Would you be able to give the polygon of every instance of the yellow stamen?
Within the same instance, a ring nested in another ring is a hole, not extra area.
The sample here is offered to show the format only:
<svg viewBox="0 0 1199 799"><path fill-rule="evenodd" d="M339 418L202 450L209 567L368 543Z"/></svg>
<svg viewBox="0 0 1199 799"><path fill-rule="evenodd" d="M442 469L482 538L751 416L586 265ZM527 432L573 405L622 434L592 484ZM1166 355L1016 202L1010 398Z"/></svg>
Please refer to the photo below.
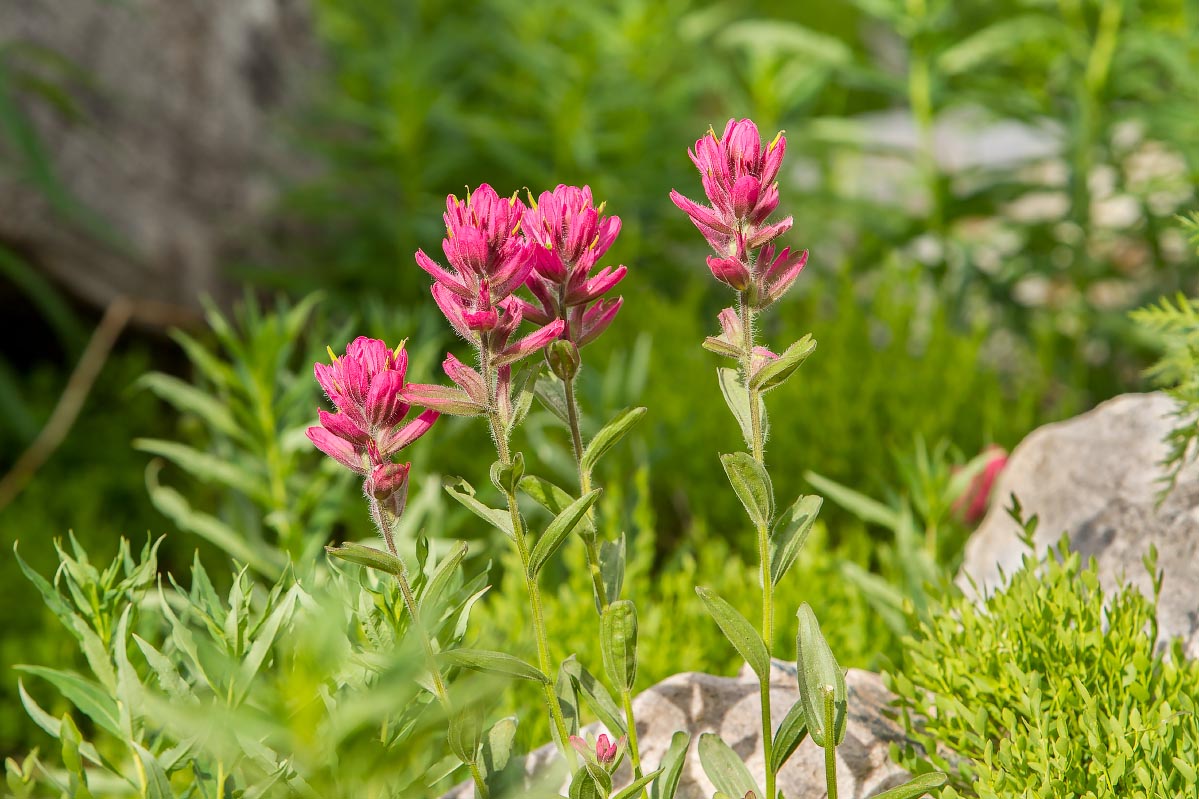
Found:
<svg viewBox="0 0 1199 799"><path fill-rule="evenodd" d="M589 249L595 249L598 244L599 238L598 232L597 234L589 246Z"/></svg>
<svg viewBox="0 0 1199 799"><path fill-rule="evenodd" d="M780 130L773 139L768 146L767 153L771 152L777 145L783 136L786 131Z"/></svg>
<svg viewBox="0 0 1199 799"><path fill-rule="evenodd" d="M528 202L532 210L536 211L538 206L536 201L529 188L525 186L526 193L528 198Z"/></svg>
<svg viewBox="0 0 1199 799"><path fill-rule="evenodd" d="M516 235L519 230L520 230L521 224L523 220L518 220L510 235Z"/></svg>
<svg viewBox="0 0 1199 799"><path fill-rule="evenodd" d="M514 207L517 201L518 191L513 192L513 195L509 198L510 207Z"/></svg>
<svg viewBox="0 0 1199 799"><path fill-rule="evenodd" d="M338 357L331 348L331 346L327 345L327 352L330 357L331 361L335 364L339 361Z"/></svg>
<svg viewBox="0 0 1199 799"><path fill-rule="evenodd" d="M596 213L601 216L606 206L606 200L602 202L596 209Z"/></svg>

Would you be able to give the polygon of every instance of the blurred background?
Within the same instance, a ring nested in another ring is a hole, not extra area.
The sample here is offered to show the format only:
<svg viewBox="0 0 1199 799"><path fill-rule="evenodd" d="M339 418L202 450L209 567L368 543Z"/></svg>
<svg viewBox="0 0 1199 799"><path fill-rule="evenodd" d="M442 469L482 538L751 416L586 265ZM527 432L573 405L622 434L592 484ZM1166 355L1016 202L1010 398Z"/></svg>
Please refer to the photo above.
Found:
<svg viewBox="0 0 1199 799"><path fill-rule="evenodd" d="M846 3L702 2L687 0L172 0L12 0L0 5L0 520L0 541L45 574L57 563L53 542L71 533L107 563L119 537L165 536L159 566L182 575L197 549L209 564L308 557L326 540L370 535L355 488L326 470L300 436L319 403L310 363L360 333L410 342L414 381L435 382L446 349L462 354L431 302L413 251L439 252L445 196L488 181L502 194L585 182L624 224L609 261L628 265L624 309L608 335L585 351L584 407L593 427L631 403L651 409L632 443L606 465L605 518L630 537L630 595L658 607L641 625L659 651L641 669L646 685L676 670L730 671L736 658L717 634L701 641L662 620L693 614L694 582L735 586L752 579L753 545L715 455L740 446L713 380L716 359L698 347L729 298L704 267L705 243L666 195L703 193L685 148L730 117L752 116L767 139L786 129L781 210L796 217L785 243L812 251L803 277L763 323L766 341L783 345L810 331L821 344L798 378L773 394L769 454L782 497L815 490L809 471L893 508L909 508L935 570L916 573L892 524L847 493L828 503L791 595L816 605L843 665L879 665L903 628L892 611L927 579L952 572L969 528L939 499L949 474L991 443L1011 449L1030 429L1143 385L1154 351L1126 313L1164 294L1195 291L1195 255L1175 217L1194 208L1199 161L1199 3L1188 0L855 0ZM0 560L0 752L25 750L39 738L16 700L15 662L63 662L79 656L9 556ZM439 474L463 474L483 485L484 426L448 419L413 449L426 532L435 538L468 538L480 566L508 555L472 518L442 503ZM548 475L571 479L551 416L534 413L518 445ZM518 625L520 589L494 569L497 586L475 612L481 637ZM586 588L562 577L550 614L568 648L584 628ZM262 491L248 489L244 474L262 477Z"/></svg>

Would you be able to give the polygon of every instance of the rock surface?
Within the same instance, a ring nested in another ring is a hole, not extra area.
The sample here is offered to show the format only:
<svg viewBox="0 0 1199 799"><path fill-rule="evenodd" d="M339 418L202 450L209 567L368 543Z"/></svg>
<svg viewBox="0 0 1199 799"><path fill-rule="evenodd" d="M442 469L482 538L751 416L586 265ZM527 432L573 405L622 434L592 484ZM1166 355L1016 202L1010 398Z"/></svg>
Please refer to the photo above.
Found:
<svg viewBox="0 0 1199 799"><path fill-rule="evenodd" d="M276 175L297 172L300 160L279 145L284 139L273 131L281 112L293 106L319 60L306 0L130 0L117 3L70 0L11 0L0 4L0 44L21 43L7 50L0 68L15 81L24 74L48 80L67 97L75 113L65 113L34 91L14 94L62 191L55 202L19 159L16 168L0 170L0 240L87 300L102 306L120 295L194 308L201 293L221 293L220 268L243 251L240 243L273 206ZM47 54L70 65L68 70L47 71Z"/></svg>
<svg viewBox="0 0 1199 799"><path fill-rule="evenodd" d="M704 774L695 751L701 733L717 732L745 761L758 780L762 779L763 752L761 744L758 685L756 676L747 668L735 679L699 673L683 673L671 677L641 693L634 701L643 762L649 771L656 768L676 729L691 733L691 747L677 795L679 799L710 799L716 789ZM904 738L900 728L882 714L890 698L878 675L851 668L846 677L850 693L846 739L837 751L839 796L845 799L865 799L907 780L907 774L889 759L889 745ZM778 786L788 798L805 799L825 796L824 754L811 740L806 738L779 774ZM777 724L799 697L795 663L773 662L771 697L772 717ZM526 771L535 774L558 755L550 744L533 752L526 762ZM445 799L469 799L474 795L468 783L447 794ZM617 773L616 786L626 785L630 778L627 760ZM602 729L596 724L587 728L588 732Z"/></svg>
<svg viewBox="0 0 1199 799"><path fill-rule="evenodd" d="M1109 588L1123 577L1151 596L1151 581L1141 562L1150 545L1156 546L1164 580L1158 615L1162 638L1182 636L1188 656L1199 657L1199 464L1191 463L1184 469L1174 490L1158 505L1164 470L1160 463L1168 451L1162 440L1173 426L1174 401L1162 393L1121 395L1074 419L1048 425L1033 432L1015 449L995 486L991 510L968 542L958 584L973 594L968 575L985 595L1001 584L1001 569L1008 575L1018 567L1025 551L1017 536L1019 528L1006 512L1012 493L1019 499L1026 516L1039 516L1035 542L1040 552L1067 534L1072 547L1085 558L1096 557L1102 585Z"/></svg>

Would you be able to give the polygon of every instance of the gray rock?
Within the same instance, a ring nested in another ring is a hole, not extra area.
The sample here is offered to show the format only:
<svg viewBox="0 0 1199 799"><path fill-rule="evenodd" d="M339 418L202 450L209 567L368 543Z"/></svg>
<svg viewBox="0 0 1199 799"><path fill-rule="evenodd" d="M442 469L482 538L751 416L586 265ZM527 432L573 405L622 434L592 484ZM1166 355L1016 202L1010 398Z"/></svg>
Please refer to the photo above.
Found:
<svg viewBox="0 0 1199 799"><path fill-rule="evenodd" d="M275 128L282 112L294 107L320 60L306 0L124 0L120 2L82 2L78 0L11 0L0 4L0 44L20 43L23 49L9 48L0 70L46 76L68 95L78 114L71 118L31 91L16 96L67 199L53 202L22 166L0 170L0 239L86 300L102 306L121 295L194 308L199 294L221 292L220 268L244 251L247 232L258 228L273 205L278 175L301 173L302 160L283 146ZM48 52L74 66L66 78L46 69L38 54Z"/></svg>
<svg viewBox="0 0 1199 799"><path fill-rule="evenodd" d="M1162 639L1182 636L1189 656L1199 658L1199 464L1191 463L1182 472L1176 488L1158 505L1164 471L1161 462L1168 452L1162 440L1173 426L1174 401L1162 393L1121 395L1074 419L1048 425L1033 432L1015 450L995 486L993 506L967 544L965 558L958 581L968 593L975 593L967 574L984 596L1002 584L1001 570L1008 575L1018 568L1025 550L1017 537L1018 527L1006 512L1012 493L1018 498L1027 516L1039 516L1035 543L1040 552L1067 533L1072 547L1085 558L1096 557L1102 584L1108 588L1126 579L1151 596L1151 581L1141 562L1150 545L1157 547L1164 581L1158 615Z"/></svg>
<svg viewBox="0 0 1199 799"><path fill-rule="evenodd" d="M682 673L669 678L640 694L634 701L643 766L653 771L664 754L675 731L683 730L691 733L691 747L678 792L679 799L710 799L716 789L704 774L695 750L701 733L716 732L740 755L761 784L764 763L760 731L759 690L756 676L747 668L734 679L699 673ZM889 744L905 739L899 726L882 714L890 698L878 675L851 668L846 676L850 695L846 739L837 751L839 796L845 799L865 799L907 780L907 774L889 759ZM824 753L811 740L806 738L779 774L778 788L788 797L807 799L825 796ZM795 663L773 662L771 698L772 718L776 725L799 698ZM526 773L535 774L559 757L551 744L534 751L526 761ZM469 783L447 794L445 799L469 799L473 794ZM626 785L631 779L627 760L617 773L616 786ZM599 725L590 725L588 732L604 731Z"/></svg>

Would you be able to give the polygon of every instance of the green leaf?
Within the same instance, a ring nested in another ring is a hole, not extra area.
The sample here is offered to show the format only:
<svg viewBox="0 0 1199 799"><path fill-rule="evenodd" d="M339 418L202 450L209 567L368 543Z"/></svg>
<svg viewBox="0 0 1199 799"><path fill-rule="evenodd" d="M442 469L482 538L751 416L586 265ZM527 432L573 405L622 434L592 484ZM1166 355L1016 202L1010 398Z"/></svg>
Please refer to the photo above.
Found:
<svg viewBox="0 0 1199 799"><path fill-rule="evenodd" d="M808 603L803 603L797 614L799 624L797 642L801 700L804 707L807 730L816 744L822 747L840 744L845 734L847 691L844 674L835 659L821 631L814 613ZM831 742L826 736L823 699L826 689L831 689L836 709L835 729Z"/></svg>
<svg viewBox="0 0 1199 799"><path fill-rule="evenodd" d="M725 367L717 368L718 381L722 394L729 408L740 427L747 447L753 448L752 422L750 412L749 396L737 370ZM763 437L767 432L767 420L765 404L760 394L758 398L760 423Z"/></svg>
<svg viewBox="0 0 1199 799"><path fill-rule="evenodd" d="M616 541L605 540L600 542L599 563L601 575L609 602L621 596L624 584L626 557L626 539L623 530L620 536ZM597 605L597 611L602 613L602 609ZM597 603L599 597L594 597Z"/></svg>
<svg viewBox="0 0 1199 799"><path fill-rule="evenodd" d="M739 452L719 456L730 483L745 507L750 518L757 527L767 527L773 514L774 508L773 490L769 476L764 467L746 452Z"/></svg>
<svg viewBox="0 0 1199 799"><path fill-rule="evenodd" d="M234 697L238 703L244 698L260 668L270 651L282 625L290 619L291 614L301 590L298 584L290 589L285 597L257 629L254 641L240 665Z"/></svg>
<svg viewBox="0 0 1199 799"><path fill-rule="evenodd" d="M750 623L730 604L705 587L696 587L696 592L703 601L708 611L724 634L761 680L769 679L770 663L769 652L760 635Z"/></svg>
<svg viewBox="0 0 1199 799"><path fill-rule="evenodd" d="M156 675L160 686L172 699L183 700L192 696L187 684L179 673L173 661L156 648L134 633L132 638L142 652L147 662Z"/></svg>
<svg viewBox="0 0 1199 799"><path fill-rule="evenodd" d="M177 411L194 414L215 430L236 439L244 440L244 430L238 424L226 405L211 395L180 379L170 375L155 372L144 375L136 381L135 386L149 390L161 399L171 404Z"/></svg>
<svg viewBox="0 0 1199 799"><path fill-rule="evenodd" d="M447 742L452 752L464 763L469 763L474 761L482 743L482 727L483 719L480 711L474 704L454 710L448 717Z"/></svg>
<svg viewBox="0 0 1199 799"><path fill-rule="evenodd" d="M632 799L640 794L643 788L654 780L658 775L662 773L662 768L647 774L635 780L612 796L612 799Z"/></svg>
<svg viewBox="0 0 1199 799"><path fill-rule="evenodd" d="M403 564L397 557L379 549L350 542L344 542L338 546L326 546L325 550L331 556L351 563L380 571L392 575L400 575L404 570Z"/></svg>
<svg viewBox="0 0 1199 799"><path fill-rule="evenodd" d="M546 479L531 475L527 475L520 480L519 485L522 492L555 515L559 514L569 506L576 499L571 494ZM593 522L585 515L580 521L577 528L584 537L595 536L595 528Z"/></svg>
<svg viewBox="0 0 1199 799"><path fill-rule="evenodd" d="M80 756L80 749L83 739L70 714L63 714L60 728L61 732L62 754L63 763L70 776L70 796L74 799L91 799L92 795L88 788L87 775Z"/></svg>
<svg viewBox="0 0 1199 799"><path fill-rule="evenodd" d="M675 799L682 773L690 740L690 734L684 731L677 731L673 734L669 747L660 761L661 773L651 790L651 799Z"/></svg>
<svg viewBox="0 0 1199 799"><path fill-rule="evenodd" d="M790 709L779 726L775 734L772 752L772 768L775 773L779 771L801 743L807 733L804 707L802 702L797 702Z"/></svg>
<svg viewBox="0 0 1199 799"><path fill-rule="evenodd" d="M917 777L902 785L892 788L874 796L873 799L916 799L931 790L945 784L948 778L944 773L932 772Z"/></svg>
<svg viewBox="0 0 1199 799"><path fill-rule="evenodd" d="M617 443L643 418L647 411L646 407L635 407L622 410L596 434L586 447L581 458L582 468L588 472L592 471L603 456Z"/></svg>
<svg viewBox="0 0 1199 799"><path fill-rule="evenodd" d="M570 422L565 393L565 389L562 381L555 377L551 379L539 379L535 384L534 393L539 402L565 425L569 427Z"/></svg>
<svg viewBox="0 0 1199 799"><path fill-rule="evenodd" d="M975 32L959 40L938 55L936 65L939 71L947 75L959 75L980 67L989 65L1009 51L1032 42L1041 42L1040 47L1048 46L1043 40L1059 38L1063 27L1059 20L1047 14L1028 14L1005 19Z"/></svg>
<svg viewBox="0 0 1199 799"><path fill-rule="evenodd" d="M808 470L803 477L826 497L852 513L864 522L877 524L894 532L899 524L899 516L896 511L862 494L834 481Z"/></svg>
<svg viewBox="0 0 1199 799"><path fill-rule="evenodd" d="M562 709L568 735L578 735L580 726L580 717L578 687L566 668L560 667L555 681L554 690ZM569 741L558 741L556 725L551 725L551 732L556 743L563 747L570 747Z"/></svg>
<svg viewBox="0 0 1199 799"><path fill-rule="evenodd" d="M485 777L492 778L505 770L511 760L514 740L517 730L518 723L516 717L505 717L496 722L488 731L484 737L479 754L478 763Z"/></svg>
<svg viewBox="0 0 1199 799"><path fill-rule="evenodd" d="M599 496L601 489L596 489L574 501L557 515L537 541L530 556L528 568L528 577L535 579L548 560L553 555L588 512Z"/></svg>
<svg viewBox="0 0 1199 799"><path fill-rule="evenodd" d="M607 799L611 786L611 778L601 769L585 768L577 769L574 775L568 791L568 799Z"/></svg>
<svg viewBox="0 0 1199 799"><path fill-rule="evenodd" d="M169 460L200 481L207 483L216 483L230 488L252 498L261 505L270 506L271 496L266 485L259 475L254 474L226 458L218 457L183 444L157 439L138 438L133 441L134 448Z"/></svg>
<svg viewBox="0 0 1199 799"><path fill-rule="evenodd" d="M636 680L638 623L636 609L631 600L619 600L610 604L601 617L601 647L606 671L615 685L623 690L632 691Z"/></svg>
<svg viewBox="0 0 1199 799"><path fill-rule="evenodd" d="M445 595L457 575L459 567L468 553L468 546L463 542L457 542L453 547L448 555L439 562L426 588L422 593L418 604L423 616L430 619L444 611L443 604Z"/></svg>
<svg viewBox="0 0 1199 799"><path fill-rule="evenodd" d="M129 741L130 745L134 750L142 766L141 775L143 775L142 788L144 799L174 799L175 795L166 772L154 755L134 741Z"/></svg>
<svg viewBox="0 0 1199 799"><path fill-rule="evenodd" d="M579 662L575 656L572 655L562 663L561 669L570 676L578 690L601 722L614 734L622 735L627 732L625 719L620 709L605 686Z"/></svg>
<svg viewBox="0 0 1199 799"><path fill-rule="evenodd" d="M809 334L787 348L779 357L764 364L750 380L750 389L765 393L785 383L797 370L817 346L816 342Z"/></svg>
<svg viewBox="0 0 1199 799"><path fill-rule="evenodd" d="M752 790L756 796L764 796L763 792L757 785L741 758L715 733L705 733L700 736L698 747L698 754L705 773L716 788L733 797L743 797Z"/></svg>
<svg viewBox="0 0 1199 799"><path fill-rule="evenodd" d="M119 711L115 701L103 688L73 672L34 665L15 665L13 669L44 678L51 683L61 692L63 696L97 724L118 738L122 737L119 721Z"/></svg>
<svg viewBox="0 0 1199 799"><path fill-rule="evenodd" d="M531 359L519 368L512 381L512 393L513 401L506 427L509 436L525 419L531 407L535 394L535 390L541 371L541 363Z"/></svg>
<svg viewBox="0 0 1199 799"><path fill-rule="evenodd" d="M501 652L461 648L439 653L438 658L448 663L481 672L490 673L548 684L550 679L537 668L514 656Z"/></svg>
<svg viewBox="0 0 1199 799"><path fill-rule="evenodd" d="M514 534L510 513L506 510L491 508L475 498L475 490L466 480L456 477L446 478L444 487L448 494L476 515L512 538Z"/></svg>
<svg viewBox="0 0 1199 799"><path fill-rule="evenodd" d="M769 540L772 584L776 586L795 561L812 529L823 502L822 497L815 495L809 495L800 497L775 523Z"/></svg>

